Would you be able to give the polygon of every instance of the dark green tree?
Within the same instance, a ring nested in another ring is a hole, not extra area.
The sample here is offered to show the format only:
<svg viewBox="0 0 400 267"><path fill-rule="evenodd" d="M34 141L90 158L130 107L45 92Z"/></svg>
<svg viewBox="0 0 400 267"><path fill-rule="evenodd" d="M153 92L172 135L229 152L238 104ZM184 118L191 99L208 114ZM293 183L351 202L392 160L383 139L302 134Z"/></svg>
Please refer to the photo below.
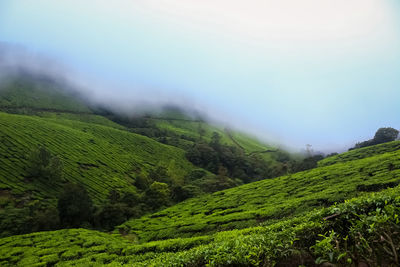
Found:
<svg viewBox="0 0 400 267"><path fill-rule="evenodd" d="M60 195L58 201L58 209L61 225L64 227L70 227L74 228L79 227L91 221L93 208L92 201L89 196L85 188L78 184L69 183L64 186L63 190Z"/></svg>
<svg viewBox="0 0 400 267"><path fill-rule="evenodd" d="M202 123L200 122L199 121L198 127L198 131L200 139L202 139L206 133L206 130L202 127Z"/></svg>
<svg viewBox="0 0 400 267"><path fill-rule="evenodd" d="M399 131L395 129L390 127L386 127L386 128L379 128L375 134L374 138L366 141L360 142L355 145L355 147L348 149L350 150L364 147L371 146L384 143L389 142L396 140L399 135Z"/></svg>
<svg viewBox="0 0 400 267"><path fill-rule="evenodd" d="M39 146L39 147L31 152L28 159L28 163L27 174L30 179L40 179L46 181L50 181L52 182L61 180L63 176L63 164L61 160L58 156L52 154L47 148L43 146Z"/></svg>
<svg viewBox="0 0 400 267"><path fill-rule="evenodd" d="M121 197L119 192L118 191L113 189L114 190L110 190L109 193L108 198L110 202L111 203L113 204L119 202Z"/></svg>
<svg viewBox="0 0 400 267"><path fill-rule="evenodd" d="M158 166L154 169L150 170L148 177L151 181L155 181L164 183L171 184L172 182L172 181L168 173L168 171L166 167L162 166Z"/></svg>
<svg viewBox="0 0 400 267"><path fill-rule="evenodd" d="M386 142L390 142L396 140L399 134L399 131L393 128L389 127L385 128L381 128L376 131L378 132L376 132L373 140L374 140L376 144L384 143Z"/></svg>
<svg viewBox="0 0 400 267"><path fill-rule="evenodd" d="M154 181L146 192L146 200L149 206L155 209L157 209L161 207L162 206L168 206L170 202L171 194L169 187L166 183L163 183L155 181L155 183Z"/></svg>
<svg viewBox="0 0 400 267"><path fill-rule="evenodd" d="M125 203L128 207L132 207L138 205L140 201L139 200L139 196L137 194L130 192L124 192L122 198L121 196L120 202Z"/></svg>
<svg viewBox="0 0 400 267"><path fill-rule="evenodd" d="M151 184L151 180L146 176L141 174L137 174L135 178L134 185L139 189L143 190L147 190Z"/></svg>
<svg viewBox="0 0 400 267"><path fill-rule="evenodd" d="M213 132L211 139L210 146L217 150L219 149L220 145L221 136L217 132Z"/></svg>
<svg viewBox="0 0 400 267"><path fill-rule="evenodd" d="M128 213L129 213L129 209L125 204L121 203L115 203L113 204L109 203L102 207L99 212L95 214L95 221L97 225L98 226L108 231L112 230L114 227L121 224L129 218Z"/></svg>
<svg viewBox="0 0 400 267"><path fill-rule="evenodd" d="M54 230L58 228L60 223L58 211L55 207L51 206L45 206L38 209L34 210L32 218L32 232L48 230Z"/></svg>
<svg viewBox="0 0 400 267"><path fill-rule="evenodd" d="M196 186L192 185L185 185L183 186L179 185L175 185L172 189L172 197L174 201L179 202L180 202L186 199L191 198L201 193L201 189Z"/></svg>

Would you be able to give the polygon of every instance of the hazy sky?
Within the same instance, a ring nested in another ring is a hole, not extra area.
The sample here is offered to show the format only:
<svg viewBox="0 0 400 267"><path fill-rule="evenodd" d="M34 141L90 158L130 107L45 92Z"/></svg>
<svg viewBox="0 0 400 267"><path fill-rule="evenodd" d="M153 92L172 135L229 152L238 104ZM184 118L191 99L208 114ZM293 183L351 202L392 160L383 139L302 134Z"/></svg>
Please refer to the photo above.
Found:
<svg viewBox="0 0 400 267"><path fill-rule="evenodd" d="M244 1L224 0L124 0L103 1L43 0L26 0L22 1L0 0L0 42L21 45L30 51L53 58L76 72L77 76L105 99L112 98L136 104L142 101L166 102L172 101L207 110L210 115L263 137L270 138L298 148L310 143L317 149L339 148L372 137L376 129L383 126L400 127L400 5L398 0L248 0Z"/></svg>

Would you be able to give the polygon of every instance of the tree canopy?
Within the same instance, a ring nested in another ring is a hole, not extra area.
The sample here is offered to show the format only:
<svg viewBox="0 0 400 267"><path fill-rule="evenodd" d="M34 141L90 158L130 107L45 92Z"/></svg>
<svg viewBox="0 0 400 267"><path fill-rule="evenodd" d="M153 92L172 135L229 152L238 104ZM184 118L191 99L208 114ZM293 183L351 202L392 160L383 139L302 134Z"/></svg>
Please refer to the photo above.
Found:
<svg viewBox="0 0 400 267"><path fill-rule="evenodd" d="M61 180L63 176L63 164L61 160L58 156L52 154L50 150L49 150L44 146L40 146L33 150L30 154L28 158L27 176L31 179L40 179L46 181L54 181Z"/></svg>
<svg viewBox="0 0 400 267"><path fill-rule="evenodd" d="M393 141L395 141L399 135L399 131L396 129L389 127L385 127L387 128L379 128L376 132L374 138L369 140L357 143L356 143L355 147L351 148L350 150L358 148L360 148L375 145Z"/></svg>

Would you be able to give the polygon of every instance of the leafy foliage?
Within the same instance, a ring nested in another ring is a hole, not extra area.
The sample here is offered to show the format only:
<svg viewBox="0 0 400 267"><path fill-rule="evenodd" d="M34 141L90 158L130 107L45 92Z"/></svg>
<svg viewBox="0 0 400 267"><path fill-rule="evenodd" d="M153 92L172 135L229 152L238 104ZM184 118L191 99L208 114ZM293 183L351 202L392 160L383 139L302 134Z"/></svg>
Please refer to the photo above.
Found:
<svg viewBox="0 0 400 267"><path fill-rule="evenodd" d="M36 149L32 151L30 156L28 160L28 178L33 179L43 179L46 181L51 182L58 181L62 180L63 174L63 164L61 160L58 156L54 156L45 146L41 146Z"/></svg>
<svg viewBox="0 0 400 267"><path fill-rule="evenodd" d="M78 184L68 183L64 187L59 197L57 205L61 222L64 227L70 227L74 228L81 227L83 223L88 223L92 216L92 202L85 188Z"/></svg>
<svg viewBox="0 0 400 267"><path fill-rule="evenodd" d="M347 199L372 190L376 191L395 186L400 183L400 151L394 151L361 159L335 164L285 176L247 184L230 189L187 200L172 207L138 219L130 220L117 228L135 235L143 242L176 237L188 237L212 233L217 231L250 227L262 222L270 223L280 219L300 214L318 207L328 206L336 202L342 202ZM359 151L364 154L364 149Z"/></svg>
<svg viewBox="0 0 400 267"><path fill-rule="evenodd" d="M389 127L385 128L381 128L377 130L373 139L367 141L361 142L356 144L355 147L350 149L351 150L357 148L361 148L375 145L384 143L389 142L395 141L399 135L399 131L393 128Z"/></svg>
<svg viewBox="0 0 400 267"><path fill-rule="evenodd" d="M373 193L322 209L311 211L299 217L281 220L272 224L240 230L228 231L199 237L172 239L141 244L134 244L122 238L90 230L76 229L37 233L0 239L0 262L2 266L27 265L47 265L68 266L81 265L90 266L99 265L118 266L123 265L146 266L295 266L303 265L310 266L317 264L348 266L358 266L363 263L372 266L397 266L400 240L399 229L400 187L378 193Z"/></svg>
<svg viewBox="0 0 400 267"><path fill-rule="evenodd" d="M4 237L17 234L22 234L39 231L59 229L60 222L57 209L49 203L36 201L31 202L21 207L23 200L6 199L3 198L3 203L0 212L0 237Z"/></svg>
<svg viewBox="0 0 400 267"><path fill-rule="evenodd" d="M168 206L170 198L170 194L171 194L170 190L167 184L155 181L155 183L154 181L146 192L146 201L148 202L149 206L153 207L158 208L162 206Z"/></svg>

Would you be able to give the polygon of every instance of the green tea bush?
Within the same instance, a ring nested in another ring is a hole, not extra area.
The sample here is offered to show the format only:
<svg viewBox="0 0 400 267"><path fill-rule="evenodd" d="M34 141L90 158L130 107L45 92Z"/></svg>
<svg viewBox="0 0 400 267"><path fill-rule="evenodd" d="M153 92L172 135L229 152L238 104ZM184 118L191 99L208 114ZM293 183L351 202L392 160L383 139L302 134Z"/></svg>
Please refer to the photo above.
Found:
<svg viewBox="0 0 400 267"><path fill-rule="evenodd" d="M120 237L89 230L76 229L37 233L0 239L0 261L4 267L25 264L41 266L56 264L58 266L123 266L244 266L312 266L316 264L343 266L358 266L363 263L372 266L397 266L400 249L399 219L400 209L400 186L377 193L370 193L326 208L316 209L300 216L289 219L280 220L265 226L223 232L199 237L164 240L135 245Z"/></svg>
<svg viewBox="0 0 400 267"><path fill-rule="evenodd" d="M272 223L278 220L295 216L319 207L326 207L338 202L342 202L349 198L371 191L377 191L396 186L400 181L400 152L398 150L360 159L317 168L299 173L252 183L207 195L187 200L174 206L152 214L128 221L117 228L116 232L120 231L125 234L132 234L137 236L141 242L179 237L190 237L208 234L218 231L230 230L255 226L261 223L266 224Z"/></svg>

